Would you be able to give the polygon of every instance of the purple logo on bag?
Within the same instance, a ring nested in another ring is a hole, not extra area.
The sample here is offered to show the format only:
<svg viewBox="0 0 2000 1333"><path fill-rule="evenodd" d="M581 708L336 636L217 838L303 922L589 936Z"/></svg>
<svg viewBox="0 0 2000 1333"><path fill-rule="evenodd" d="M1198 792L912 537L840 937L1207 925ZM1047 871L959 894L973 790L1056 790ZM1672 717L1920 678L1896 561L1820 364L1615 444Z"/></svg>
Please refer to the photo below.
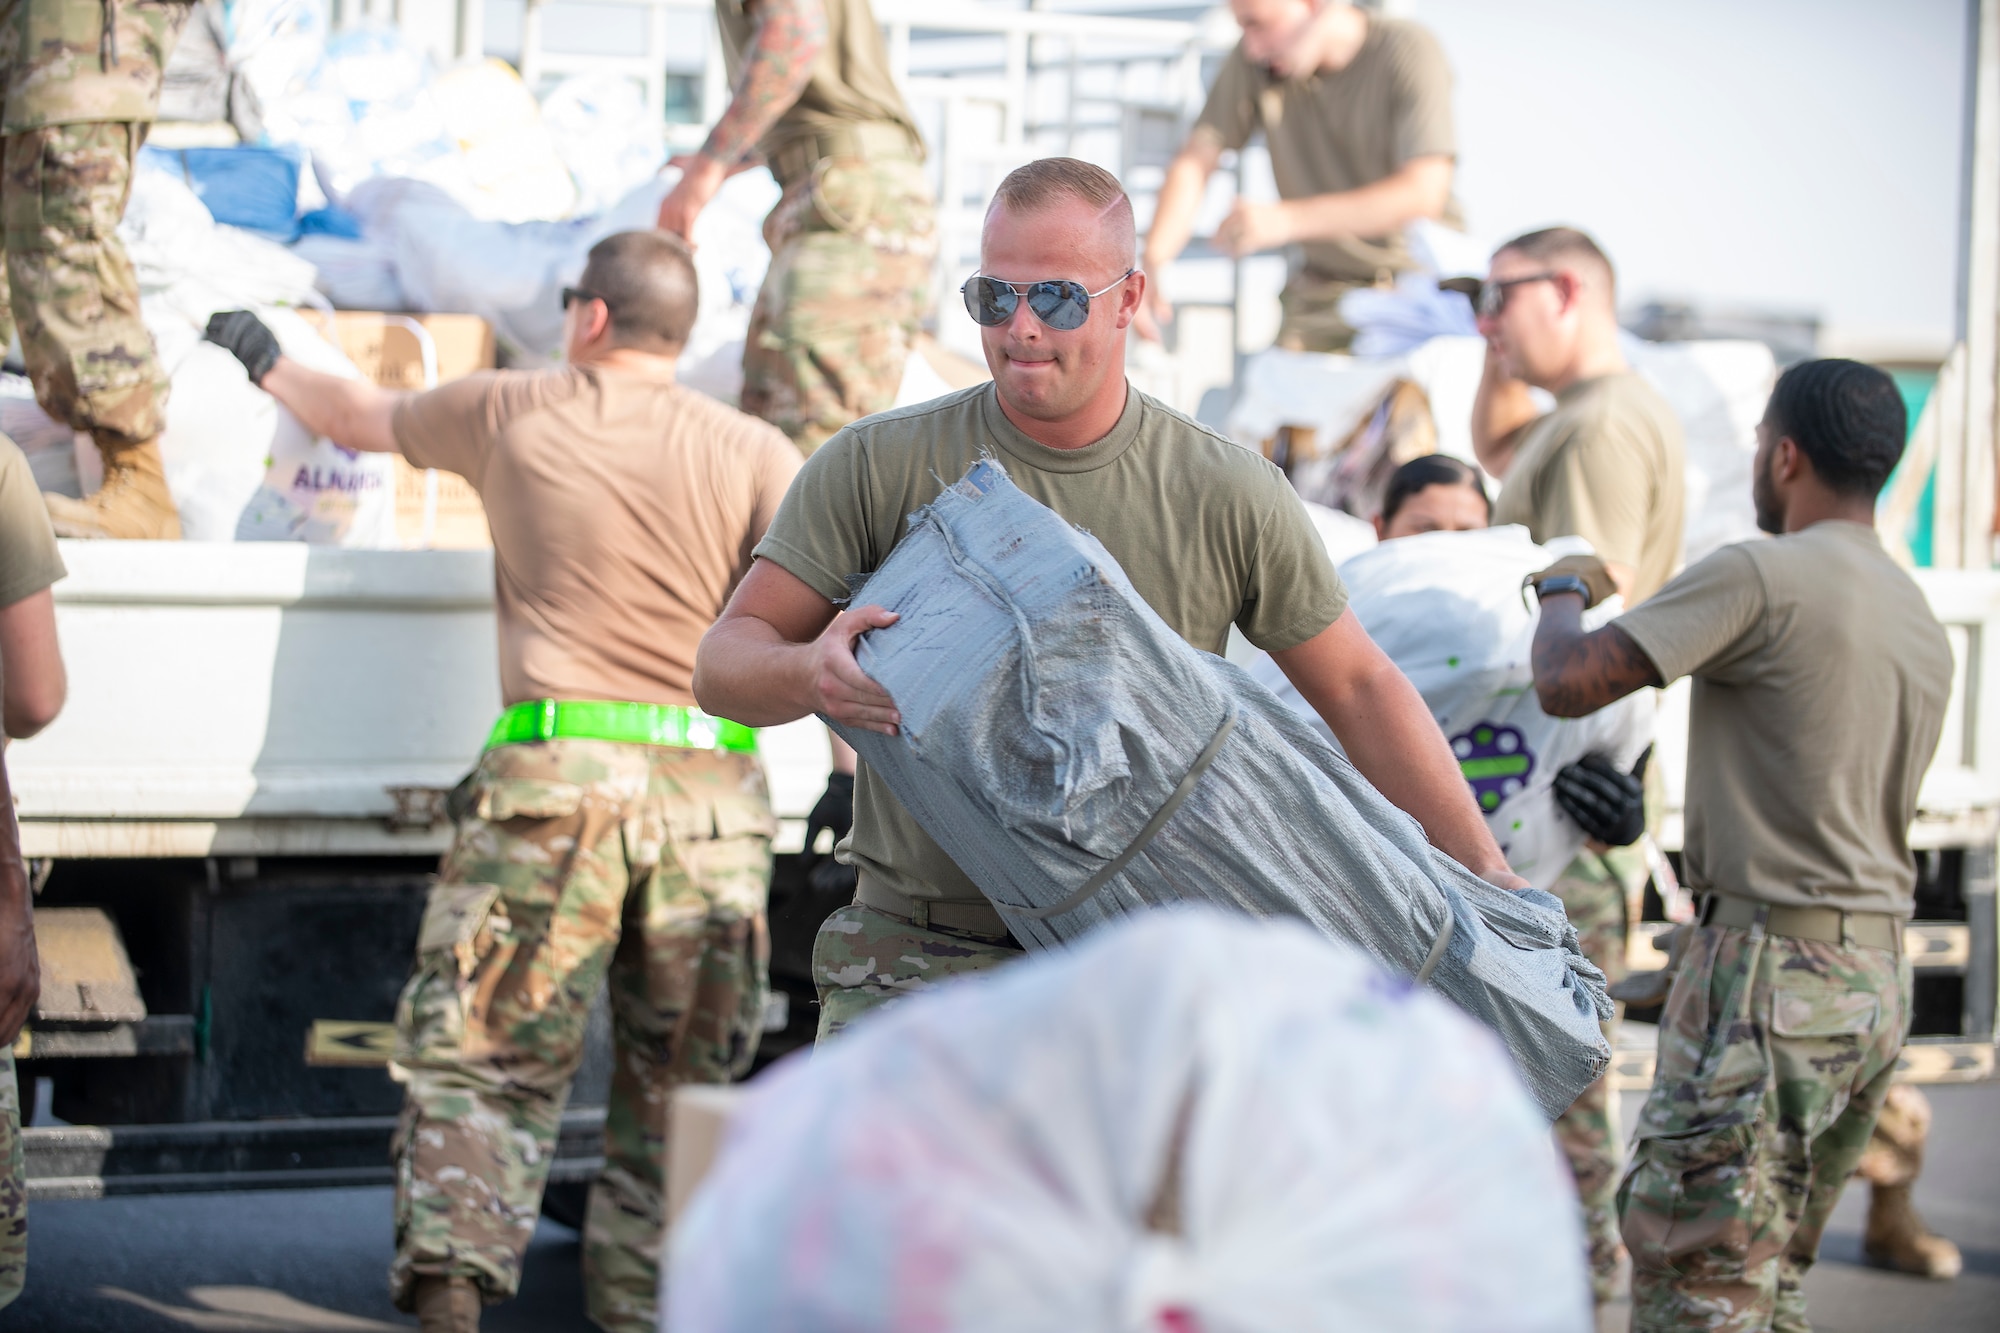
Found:
<svg viewBox="0 0 2000 1333"><path fill-rule="evenodd" d="M1451 740L1452 750L1482 812L1491 813L1506 799L1521 790L1535 766L1535 760L1519 731L1511 727L1482 721Z"/></svg>

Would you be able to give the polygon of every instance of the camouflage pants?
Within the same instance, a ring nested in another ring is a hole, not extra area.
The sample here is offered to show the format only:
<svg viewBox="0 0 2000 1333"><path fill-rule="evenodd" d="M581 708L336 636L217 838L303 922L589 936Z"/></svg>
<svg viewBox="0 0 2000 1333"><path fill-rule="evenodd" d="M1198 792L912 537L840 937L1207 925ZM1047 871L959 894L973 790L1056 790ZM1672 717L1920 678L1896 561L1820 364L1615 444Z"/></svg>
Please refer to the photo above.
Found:
<svg viewBox="0 0 2000 1333"><path fill-rule="evenodd" d="M1572 1171L1583 1213L1594 1302L1603 1306L1616 1298L1615 1279L1622 1251L1615 1205L1622 1153L1616 1103L1607 1072L1590 1085L1555 1123L1555 1138ZM1579 854L1552 888L1578 932L1581 951L1605 972L1608 984L1620 980L1626 973L1627 888L1620 864L1608 856L1586 851ZM1613 1040L1615 1023L1604 1024L1606 1039Z"/></svg>
<svg viewBox="0 0 2000 1333"><path fill-rule="evenodd" d="M489 1303L513 1295L536 1218L589 1009L608 976L616 1055L605 1133L605 1164L591 1191L583 1242L589 1316L615 1333L655 1328L668 1102L675 1084L726 1082L748 1070L760 1034L769 949L765 917L774 824L761 767L752 755L577 740L556 740L490 749L470 781L471 812L460 823L423 918L414 973L399 1003L394 1076L408 1088L396 1146L396 1254L390 1271L392 1296L408 1310L418 1276L460 1274L476 1279Z"/></svg>
<svg viewBox="0 0 2000 1333"><path fill-rule="evenodd" d="M919 162L896 159L823 159L813 171L790 185L763 227L772 256L747 332L741 408L775 425L807 454L849 422L892 407L928 303L931 272L937 249L935 213L927 179Z"/></svg>
<svg viewBox="0 0 2000 1333"><path fill-rule="evenodd" d="M0 1136L4 1136L0 1173L0 1309L12 1303L23 1291L27 1274L27 1241L28 1211L21 1126L21 1103L12 1047L0 1048Z"/></svg>
<svg viewBox="0 0 2000 1333"><path fill-rule="evenodd" d="M856 903L837 910L822 925L814 941L811 967L821 1008L816 1039L824 1041L867 1012L905 995L919 992L949 978L1002 965L1026 956L1021 949L912 925L896 917Z"/></svg>
<svg viewBox="0 0 2000 1333"><path fill-rule="evenodd" d="M1917 1085L1896 1083L1889 1090L1865 1151L1857 1164L1856 1175L1870 1184L1891 1187L1913 1185L1920 1176L1933 1113L1928 1099Z"/></svg>
<svg viewBox="0 0 2000 1333"><path fill-rule="evenodd" d="M133 159L148 130L145 124L84 122L16 132L0 142L0 226L4 227L6 299L0 301L0 338L17 329L38 403L51 418L87 432L109 449L151 440L162 432L168 384L141 316L135 271L116 231L129 195Z"/></svg>
<svg viewBox="0 0 2000 1333"><path fill-rule="evenodd" d="M1892 1079L1908 1023L1909 972L1904 961L1891 952L1772 936L1738 928L1692 927L1662 1018L1658 1065L1619 1200L1624 1239L1633 1256L1633 1333L1690 1329L1735 1333L1764 1330L1807 1331L1802 1283L1843 1185L1865 1150Z"/></svg>

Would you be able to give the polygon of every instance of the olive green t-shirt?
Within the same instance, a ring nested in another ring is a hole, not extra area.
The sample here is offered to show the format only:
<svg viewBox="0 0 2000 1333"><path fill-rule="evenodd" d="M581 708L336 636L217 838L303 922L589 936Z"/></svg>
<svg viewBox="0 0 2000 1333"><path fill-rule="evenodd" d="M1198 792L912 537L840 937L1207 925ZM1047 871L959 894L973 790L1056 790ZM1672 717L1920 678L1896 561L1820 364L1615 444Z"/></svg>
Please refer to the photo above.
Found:
<svg viewBox="0 0 2000 1333"><path fill-rule="evenodd" d="M1457 154L1451 107L1452 74L1434 35L1414 22L1369 16L1367 35L1352 60L1340 70L1281 80L1246 56L1240 44L1222 64L1192 133L1225 150L1241 150L1259 128L1264 131L1279 195L1287 200L1348 191L1383 180L1415 158ZM1305 242L1302 246L1305 272L1313 276L1367 282L1414 266L1401 231L1386 236ZM1458 226L1458 206L1450 204L1445 220Z"/></svg>
<svg viewBox="0 0 2000 1333"><path fill-rule="evenodd" d="M26 456L10 439L0 434L0 607L10 606L51 586L66 575L48 513Z"/></svg>
<svg viewBox="0 0 2000 1333"><path fill-rule="evenodd" d="M1689 568L1651 599L1614 622L1647 654L1665 681L1693 675L1684 851L1687 882L1696 890L1715 890L1774 904L1911 915L1915 872L1907 840L1921 782L1939 739L1954 667L1948 640L1914 581L1885 554L1872 527L1828 520L1791 535L1727 546Z"/></svg>
<svg viewBox="0 0 2000 1333"><path fill-rule="evenodd" d="M1330 626L1345 610L1346 594L1303 506L1283 475L1267 461L1133 389L1111 433L1080 450L1055 450L1029 439L1004 417L990 382L919 405L872 416L843 429L807 459L755 554L779 565L833 602L849 597L848 575L873 572L906 534L906 516L929 503L984 455L998 458L1018 488L1095 536L1118 561L1139 594L1184 640L1204 651L1222 653L1232 623L1259 647L1278 652L1300 645ZM854 826L841 857L910 897L979 901L979 890L864 764L857 777Z"/></svg>
<svg viewBox="0 0 2000 1333"><path fill-rule="evenodd" d="M894 80L882 32L868 0L825 0L826 43L813 63L809 81L795 103L785 111L758 144L766 161L775 161L782 149L800 140L836 129L869 122L893 124L907 131L913 155L921 156L921 139L901 93ZM758 27L753 0L715 0L727 76L734 87Z"/></svg>
<svg viewBox="0 0 2000 1333"><path fill-rule="evenodd" d="M1636 373L1623 372L1581 381L1558 393L1556 408L1528 425L1494 506L1492 523L1525 525L1536 542L1575 535L1586 539L1602 559L1635 571L1630 605L1645 601L1664 585L1680 563L1685 498L1683 433L1680 422L1664 398Z"/></svg>

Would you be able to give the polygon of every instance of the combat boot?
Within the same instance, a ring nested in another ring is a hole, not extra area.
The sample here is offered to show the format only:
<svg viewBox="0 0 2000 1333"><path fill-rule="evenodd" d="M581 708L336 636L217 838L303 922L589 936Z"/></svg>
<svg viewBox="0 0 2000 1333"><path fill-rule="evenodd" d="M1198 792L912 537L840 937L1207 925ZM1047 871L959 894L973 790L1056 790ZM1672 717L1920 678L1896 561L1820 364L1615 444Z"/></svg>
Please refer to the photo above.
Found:
<svg viewBox="0 0 2000 1333"><path fill-rule="evenodd" d="M157 439L134 444L98 442L106 470L102 487L84 501L51 494L44 496L56 534L63 537L147 540L179 540L182 533L177 511L167 485Z"/></svg>
<svg viewBox="0 0 2000 1333"><path fill-rule="evenodd" d="M1923 1277L1944 1280L1954 1278L1961 1272L1962 1258L1957 1245L1930 1232L1912 1203L1912 1184L1907 1183L1894 1185L1872 1184L1863 1248L1869 1260L1878 1266Z"/></svg>
<svg viewBox="0 0 2000 1333"><path fill-rule="evenodd" d="M482 1301L480 1290L472 1279L459 1275L447 1276L421 1276L416 1279L413 1290L413 1308L418 1317L420 1333L478 1333Z"/></svg>

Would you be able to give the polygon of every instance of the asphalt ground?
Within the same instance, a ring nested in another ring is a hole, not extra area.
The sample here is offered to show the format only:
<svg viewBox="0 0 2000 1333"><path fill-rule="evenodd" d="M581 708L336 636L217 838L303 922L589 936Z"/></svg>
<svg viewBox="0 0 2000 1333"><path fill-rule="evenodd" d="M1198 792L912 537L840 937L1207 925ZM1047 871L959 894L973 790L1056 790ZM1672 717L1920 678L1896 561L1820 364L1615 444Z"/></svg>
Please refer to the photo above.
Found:
<svg viewBox="0 0 2000 1333"><path fill-rule="evenodd" d="M387 1301L383 1277L390 1257L390 1191L369 1189L139 1197L34 1203L30 1212L30 1272L24 1297L0 1316L0 1330L109 1333L366 1333L412 1326ZM1817 1333L1853 1333L1913 1329L1950 1333L1993 1333L2000 1328L2000 1082L1929 1088L1936 1114L1929 1161L1917 1191L1918 1204L1934 1228L1963 1248L1966 1272L1954 1282L1926 1281L1862 1267L1861 1242L1866 1190L1851 1189L1840 1205L1808 1285L1810 1311ZM530 1248L520 1297L488 1311L482 1327L492 1333L584 1333L577 1237L566 1228L544 1221ZM1623 1311L1613 1310L1603 1327L1623 1330ZM1624 1098L1628 1125L1639 1098Z"/></svg>

